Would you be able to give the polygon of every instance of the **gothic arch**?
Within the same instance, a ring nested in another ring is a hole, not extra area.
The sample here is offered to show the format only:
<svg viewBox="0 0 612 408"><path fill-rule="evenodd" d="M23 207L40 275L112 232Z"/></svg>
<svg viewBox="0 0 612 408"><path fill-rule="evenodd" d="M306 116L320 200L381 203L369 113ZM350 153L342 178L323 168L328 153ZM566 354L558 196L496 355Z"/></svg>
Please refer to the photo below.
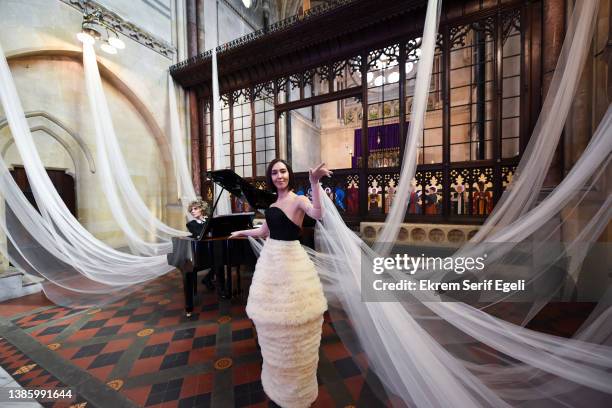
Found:
<svg viewBox="0 0 612 408"><path fill-rule="evenodd" d="M121 79L109 68L101 61L98 58L98 65L100 76L112 86L119 91L136 110L153 137L159 150L163 167L164 176L167 180L171 180L174 174L171 151L168 140L151 112L140 97ZM73 60L82 65L82 51L75 49L29 49L6 53L6 57L9 64L21 59L36 58L65 58ZM173 188L167 183L163 183L161 187L162 196L168 199L168 194ZM171 203L170 198L167 203Z"/></svg>
<svg viewBox="0 0 612 408"><path fill-rule="evenodd" d="M94 160L90 150L78 133L71 129L60 120L54 116L46 112L40 111L30 111L25 113L26 118L32 118L41 117L49 121L64 130L65 134L69 136L76 142L87 161L90 173L95 173L96 169ZM61 144L68 153L74 165L76 170L78 167L77 153L75 153L66 140L49 127L44 125L30 127L30 132L43 131ZM0 154L4 157L9 148L14 144L14 139L10 139L2 148ZM0 120L0 131L8 124L6 119ZM79 177L76 173L74 176Z"/></svg>

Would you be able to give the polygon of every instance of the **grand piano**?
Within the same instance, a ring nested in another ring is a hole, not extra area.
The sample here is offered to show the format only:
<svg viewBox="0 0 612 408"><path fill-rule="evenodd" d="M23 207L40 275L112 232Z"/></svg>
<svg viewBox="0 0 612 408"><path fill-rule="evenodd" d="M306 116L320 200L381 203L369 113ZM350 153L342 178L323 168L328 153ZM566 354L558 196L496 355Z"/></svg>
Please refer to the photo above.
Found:
<svg viewBox="0 0 612 408"><path fill-rule="evenodd" d="M194 307L194 299L197 299L197 272L209 268L211 273L215 273L217 280L217 287L222 297L231 297L234 292L232 281L232 267L239 267L245 265L252 268L256 262L256 258L247 239L243 238L228 239L231 232L251 228L255 213L251 212L209 217L199 237L194 238L176 237L172 238L173 252L167 255L168 264L176 267L182 272L185 301L185 312L187 317L191 317ZM253 209L267 209L276 199L276 195L266 191L258 189L231 170L224 169L207 172L207 177L227 191L236 196L245 198ZM218 197L211 212L213 214L218 202ZM240 278L236 281L240 286Z"/></svg>

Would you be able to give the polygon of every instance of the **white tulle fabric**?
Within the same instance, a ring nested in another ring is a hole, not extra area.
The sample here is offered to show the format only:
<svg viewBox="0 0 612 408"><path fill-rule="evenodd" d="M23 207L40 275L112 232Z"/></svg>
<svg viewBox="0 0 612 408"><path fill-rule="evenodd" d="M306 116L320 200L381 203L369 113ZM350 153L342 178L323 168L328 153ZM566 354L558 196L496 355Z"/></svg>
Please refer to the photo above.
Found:
<svg viewBox="0 0 612 408"><path fill-rule="evenodd" d="M388 214L387 219L380 232L375 247L376 251L382 255L389 253L400 229L400 225L404 218L408 204L410 182L416 173L417 154L422 136L424 121L424 117L427 106L436 42L436 38L442 2L438 0L429 0L423 34L421 38L421 53L417 67L416 82L404 155L402 161L400 180L405 181L398 184L396 194Z"/></svg>
<svg viewBox="0 0 612 408"><path fill-rule="evenodd" d="M136 285L160 276L175 268L167 266L166 256L138 256L118 251L103 243L86 230L70 212L53 186L41 161L34 142L3 51L0 46L0 97L3 109L17 148L21 156L40 213L29 203L12 178L4 160L0 160L0 192L6 203L2 226L7 237L7 247L2 247L5 256L11 259L12 263L28 272L38 274L47 279L44 287L47 296L57 303L67 305L80 305L97 304L128 293Z"/></svg>
<svg viewBox="0 0 612 408"><path fill-rule="evenodd" d="M515 222L520 216L533 208L538 196L534 191L539 192L549 169L572 103L589 52L599 4L599 0L587 0L575 3L573 15L569 20L563 45L551 83L536 124L532 133L527 147L513 177L512 186L501 198L483 226L472 240L472 242L490 241L519 242L542 225L549 219L550 209L539 208L540 222L532 223L531 228L505 227ZM586 163L582 163L580 174L566 182L566 186L581 187L586 183L585 175L590 176L595 174L609 150L599 144L602 149L594 158L586 152L582 155L593 161L590 168ZM573 197L574 193L570 193L554 207L555 213L567 204L567 198Z"/></svg>
<svg viewBox="0 0 612 408"><path fill-rule="evenodd" d="M475 239L453 256L491 253L490 263L476 278L500 277L512 280L521 269L530 287L541 281L552 282L535 302L508 303L514 294L483 302L480 298L472 304L440 301L440 293L421 291L398 295L394 301L363 302L362 274L372 270L373 259L390 253L407 207L407 194L398 193L379 239L373 250L347 228L330 199L323 193L324 218L316 227L316 251L310 251L327 295L333 320L348 318L353 326L351 333L337 332L347 343L352 341L352 333L356 335L370 365L388 392L401 398L400 406L438 407L509 406L607 406L612 390L612 366L610 288L603 282L599 304L573 338L563 338L526 329L522 326L567 283L567 277L575 276L590 247L610 221L611 197L604 175L610 175L611 129L612 109L608 109L583 155L558 187L538 204L539 192L558 142L588 51L598 5L596 1L576 2L555 74L540 117L518 169L518 174ZM427 97L423 89L417 89L406 148L404 160L398 189L414 176L416 153ZM417 82L425 85L430 74L439 5L437 1L429 1ZM414 277L392 269L389 274L397 281L417 278L444 279L446 271L417 271ZM552 243L560 250L552 255L545 253ZM561 235L566 227L570 227L577 233ZM251 240L255 250L261 249L261 244Z"/></svg>
<svg viewBox="0 0 612 408"><path fill-rule="evenodd" d="M575 2L558 65L539 119L512 184L472 243L462 248L456 256L486 250L494 255L479 279L498 272L507 277L523 269L529 284L552 282L535 302L512 303L509 314L497 308L513 295L476 304L440 301L437 293L417 292L395 302L362 302L361 270L370 268L373 258L390 253L406 209L405 183L401 183L384 230L373 251L345 226L331 201L322 193L325 216L316 231L318 253L309 252L320 276L330 304L343 309L330 308L334 317L348 317L371 366L389 392L400 397L404 404L422 407L471 406L606 406L612 392L612 329L610 288L602 282L600 301L591 316L571 340L533 331L521 327L568 282L567 277L576 277L590 248L610 219L610 188L604 184L610 173L611 125L612 110L608 110L583 155L560 185L539 203L541 187L556 148L588 53L598 5L596 0ZM0 159L0 191L6 203L2 226L8 239L5 255L25 270L43 275L51 283L45 287L47 295L60 304L99 301L128 293L137 285L172 270L164 256L138 256L114 250L95 238L68 211L52 185L38 155L3 53L0 62L0 99L41 214L30 205L12 179L5 163ZM425 109L440 6L439 1L429 1L411 121L400 180L408 181L414 176L417 148ZM99 170L108 177L104 187L123 208L132 233L129 239L140 253L176 232L155 223L152 236L141 236L150 226L135 222L141 215L132 213L140 205L130 201L134 186L117 180L127 173L125 162ZM223 167L216 59L213 52L213 90L216 168ZM106 137L113 130L102 122L95 126L104 147L98 154L112 160L122 156L115 137ZM95 96L91 102L96 117L108 114L106 102ZM506 244L528 244L528 255L522 261ZM551 255L542 253L543 243L557 243L560 251ZM442 271L418 271L433 279L442 279ZM89 91L102 92L93 76ZM407 279L405 274L390 270L395 279Z"/></svg>
<svg viewBox="0 0 612 408"><path fill-rule="evenodd" d="M168 89L170 116L170 129L171 147L174 171L177 182L177 192L183 208L187 213L190 202L196 200L197 196L189 170L186 152L184 146L184 133L181 129L177 103L176 87L171 75L168 73Z"/></svg>
<svg viewBox="0 0 612 408"><path fill-rule="evenodd" d="M224 150L222 136L222 126L219 87L217 65L217 55L216 48L212 48L212 86L213 128L214 160L214 169L218 170L227 168L226 158L224 154ZM228 192L223 190L219 186L215 184L214 189L215 193L214 195L216 204L215 215L224 215L232 213L230 199Z"/></svg>
<svg viewBox="0 0 612 408"><path fill-rule="evenodd" d="M579 406L585 399L595 406L606 399L603 393L612 393L611 379L612 348L603 344L609 342L610 327L606 320L607 312L590 325L590 333L585 332L574 339L566 339L529 330L496 317L468 304L457 302L440 302L437 293L415 292L413 301L395 302L362 302L361 271L364 263L372 265L374 257L379 255L366 246L343 224L332 202L325 198L324 207L326 213L323 222L317 226L318 252L312 254L331 302L341 307L342 314L332 309L332 315L348 315L371 366L391 393L401 397L408 405L425 406L512 406L532 403L537 407L562 402L568 406ZM406 275L395 271L396 280L406 279ZM602 344L585 342L599 337Z"/></svg>
<svg viewBox="0 0 612 408"><path fill-rule="evenodd" d="M95 52L92 44L83 43L83 60L87 93L91 112L91 117L95 130L99 181L110 209L117 224L125 234L129 245L133 252L137 254L149 255L166 254L171 252L172 246L170 241L172 236L189 236L185 231L172 228L161 221L151 212L140 196L133 183L118 142L99 74ZM153 242L147 242L143 239L143 235L148 235ZM138 227L141 232L136 231Z"/></svg>
<svg viewBox="0 0 612 408"><path fill-rule="evenodd" d="M76 220L66 207L54 188L42 164L34 143L7 63L2 50L1 78L2 104L15 142L24 164L40 213L31 206L12 179L5 163L1 162L2 181L1 192L6 201L6 218L2 226L9 243L2 252L13 264L30 273L43 276L46 280L44 287L46 295L56 303L69 306L88 306L104 303L129 293L135 286L175 269L167 264L166 255L173 248L170 239L174 236L188 236L186 232L168 226L151 213L133 184L114 131L112 120L102 86L94 50L91 45L84 44L83 55L86 88L95 131L99 180L113 217L124 234L133 256L112 248L97 239ZM195 192L187 169L173 84L169 82L170 123L170 139L179 194L183 206L195 198ZM221 213L229 212L229 197L220 201ZM220 121L220 111L217 104L215 117ZM215 151L222 152L221 144Z"/></svg>

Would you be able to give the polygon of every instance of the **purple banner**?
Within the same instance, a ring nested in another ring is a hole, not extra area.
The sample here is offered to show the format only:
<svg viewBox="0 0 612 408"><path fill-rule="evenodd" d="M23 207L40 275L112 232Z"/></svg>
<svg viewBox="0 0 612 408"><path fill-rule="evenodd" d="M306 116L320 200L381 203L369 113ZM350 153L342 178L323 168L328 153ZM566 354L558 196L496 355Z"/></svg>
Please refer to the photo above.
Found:
<svg viewBox="0 0 612 408"><path fill-rule="evenodd" d="M400 147L400 142L399 123L392 124L370 127L368 129L368 136L367 140L369 152L386 149L396 148ZM358 168L358 158L363 155L363 150L361 142L362 129L356 129L354 136L354 155L352 159L352 168ZM406 124L406 130L409 125Z"/></svg>

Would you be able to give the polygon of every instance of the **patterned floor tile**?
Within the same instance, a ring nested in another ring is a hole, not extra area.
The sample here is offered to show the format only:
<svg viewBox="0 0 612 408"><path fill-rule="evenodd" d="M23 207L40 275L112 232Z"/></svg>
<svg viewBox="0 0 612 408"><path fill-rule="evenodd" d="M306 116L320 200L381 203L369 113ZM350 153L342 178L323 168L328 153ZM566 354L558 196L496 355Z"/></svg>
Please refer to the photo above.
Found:
<svg viewBox="0 0 612 408"><path fill-rule="evenodd" d="M201 292L201 303L192 319L185 318L182 303L182 283L175 272L161 278L131 296L100 309L75 312L69 309L58 307L36 309L30 314L12 321L22 330L31 329L28 335L44 347L56 340L55 354L68 364L86 370L103 384L111 380L119 380L119 393L138 406L157 407L209 407L215 401L225 401L237 407L272 407L277 406L267 399L260 382L262 360L252 323L246 315L244 305L237 302L219 304L215 295L205 291ZM389 406L388 396L372 390L377 388L375 379L368 370L368 362L358 346L351 339L351 326L341 312L333 311L334 320L327 313L324 318L321 353L327 372L319 377L319 396L313 407L332 407L343 401L341 406L350 405L368 407ZM39 387L56 383L57 379L42 367L5 340L0 340L0 365L24 386ZM530 328L569 336L589 312L592 305L572 307L551 304L530 322ZM214 364L222 356L231 356L231 363L215 370ZM492 351L482 348L473 348L469 352L481 358ZM500 307L499 312L508 313L512 311ZM343 343L338 334L348 342Z"/></svg>

